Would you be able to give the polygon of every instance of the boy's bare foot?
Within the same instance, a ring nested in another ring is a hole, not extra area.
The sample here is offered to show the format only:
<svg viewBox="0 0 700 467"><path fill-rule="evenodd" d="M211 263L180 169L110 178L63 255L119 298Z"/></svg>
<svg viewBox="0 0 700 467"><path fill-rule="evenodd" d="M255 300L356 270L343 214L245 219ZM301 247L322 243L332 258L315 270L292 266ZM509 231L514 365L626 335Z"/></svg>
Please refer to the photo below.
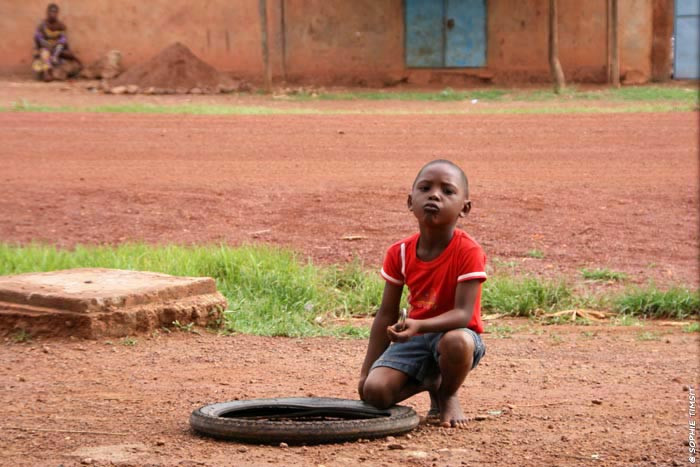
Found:
<svg viewBox="0 0 700 467"><path fill-rule="evenodd" d="M440 405L438 402L437 390L431 390L427 392L430 394L430 409L425 416L425 423L433 425L437 425L440 421Z"/></svg>
<svg viewBox="0 0 700 467"><path fill-rule="evenodd" d="M454 394L446 398L438 400L440 408L440 425L444 427L462 428L466 428L468 420L462 411L457 395Z"/></svg>
<svg viewBox="0 0 700 467"><path fill-rule="evenodd" d="M433 377L429 377L424 380L423 384L427 391L429 392L431 404L430 408L424 420L426 423L433 424L439 423L440 409L438 398L438 390L442 379L440 374L438 373Z"/></svg>

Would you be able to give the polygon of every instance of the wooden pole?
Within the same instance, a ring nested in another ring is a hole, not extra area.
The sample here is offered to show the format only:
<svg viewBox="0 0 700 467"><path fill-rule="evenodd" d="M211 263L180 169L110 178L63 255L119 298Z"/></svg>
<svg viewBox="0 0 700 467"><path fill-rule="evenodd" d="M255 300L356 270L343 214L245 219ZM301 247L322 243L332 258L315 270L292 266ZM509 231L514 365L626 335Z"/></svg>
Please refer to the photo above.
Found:
<svg viewBox="0 0 700 467"><path fill-rule="evenodd" d="M618 0L610 0L609 19L610 41L610 49L609 53L610 57L610 73L609 82L615 87L620 87L619 46L618 23Z"/></svg>
<svg viewBox="0 0 700 467"><path fill-rule="evenodd" d="M606 73L605 75L607 83L611 83L612 77L612 59L611 50L612 38L611 19L612 0L606 0Z"/></svg>
<svg viewBox="0 0 700 467"><path fill-rule="evenodd" d="M549 0L549 58L550 70L554 84L554 91L559 94L565 87L565 78L558 57L558 49L557 4L557 0Z"/></svg>
<svg viewBox="0 0 700 467"><path fill-rule="evenodd" d="M268 34L267 5L267 0L259 0L259 9L261 25L261 35L262 55L264 70L264 84L265 90L269 92L271 89L271 73L269 61Z"/></svg>
<svg viewBox="0 0 700 467"><path fill-rule="evenodd" d="M286 29L285 6L285 0L280 0L280 35L281 41L280 41L282 69L282 78L285 83L287 78L286 73Z"/></svg>

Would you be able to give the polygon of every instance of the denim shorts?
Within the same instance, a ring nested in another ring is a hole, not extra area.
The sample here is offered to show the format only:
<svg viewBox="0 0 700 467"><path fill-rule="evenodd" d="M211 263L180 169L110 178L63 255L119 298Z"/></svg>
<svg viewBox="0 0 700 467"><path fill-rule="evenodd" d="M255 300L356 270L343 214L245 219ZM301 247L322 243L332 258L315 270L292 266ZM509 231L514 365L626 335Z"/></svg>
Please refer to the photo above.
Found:
<svg viewBox="0 0 700 467"><path fill-rule="evenodd" d="M398 370L422 382L426 376L433 375L439 372L438 357L439 359L438 344L445 332L437 332L418 335L403 343L393 342L372 365L371 369L382 366ZM459 328L473 338L475 344L473 357L472 370L476 367L486 351L485 346L479 334L469 328Z"/></svg>

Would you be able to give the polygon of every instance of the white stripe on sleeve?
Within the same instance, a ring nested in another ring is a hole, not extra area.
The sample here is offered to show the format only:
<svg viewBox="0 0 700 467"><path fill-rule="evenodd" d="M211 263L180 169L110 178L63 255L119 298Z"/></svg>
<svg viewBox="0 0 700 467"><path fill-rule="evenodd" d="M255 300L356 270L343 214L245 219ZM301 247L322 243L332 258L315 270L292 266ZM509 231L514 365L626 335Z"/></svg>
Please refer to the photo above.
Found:
<svg viewBox="0 0 700 467"><path fill-rule="evenodd" d="M458 282L475 279L482 279L486 280L487 276L485 272L473 272L469 273L458 276L457 280Z"/></svg>
<svg viewBox="0 0 700 467"><path fill-rule="evenodd" d="M381 274L383 278L392 283L396 285L403 285L403 281L397 279L392 277L385 272L383 268L381 270Z"/></svg>

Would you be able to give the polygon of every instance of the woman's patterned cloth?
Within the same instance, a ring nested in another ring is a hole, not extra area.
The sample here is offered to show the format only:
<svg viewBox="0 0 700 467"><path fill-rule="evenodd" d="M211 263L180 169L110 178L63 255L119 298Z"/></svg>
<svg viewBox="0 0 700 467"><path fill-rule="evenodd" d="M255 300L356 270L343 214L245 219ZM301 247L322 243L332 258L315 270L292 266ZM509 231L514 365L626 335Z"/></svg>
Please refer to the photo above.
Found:
<svg viewBox="0 0 700 467"><path fill-rule="evenodd" d="M62 64L61 52L68 50L68 43L66 33L66 27L62 22L58 21L50 25L46 21L42 21L37 28L34 37L35 48L34 53L34 58L32 66L35 72L39 73L43 73L58 67Z"/></svg>

